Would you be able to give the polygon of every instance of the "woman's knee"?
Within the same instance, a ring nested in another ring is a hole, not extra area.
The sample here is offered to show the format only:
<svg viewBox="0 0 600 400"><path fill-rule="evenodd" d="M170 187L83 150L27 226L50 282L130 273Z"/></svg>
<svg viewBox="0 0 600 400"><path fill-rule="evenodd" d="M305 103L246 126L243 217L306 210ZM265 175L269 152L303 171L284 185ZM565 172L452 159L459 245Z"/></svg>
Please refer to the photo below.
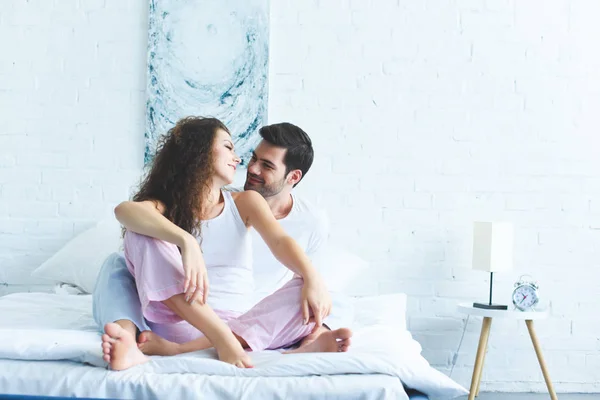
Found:
<svg viewBox="0 0 600 400"><path fill-rule="evenodd" d="M158 239L136 233L131 231L126 231L124 239L124 245L126 253L128 254L130 259L135 257L136 254L143 255L144 260L148 261L150 260L155 261L159 260L168 262L170 264L179 265L182 263L180 253L178 247L174 244Z"/></svg>

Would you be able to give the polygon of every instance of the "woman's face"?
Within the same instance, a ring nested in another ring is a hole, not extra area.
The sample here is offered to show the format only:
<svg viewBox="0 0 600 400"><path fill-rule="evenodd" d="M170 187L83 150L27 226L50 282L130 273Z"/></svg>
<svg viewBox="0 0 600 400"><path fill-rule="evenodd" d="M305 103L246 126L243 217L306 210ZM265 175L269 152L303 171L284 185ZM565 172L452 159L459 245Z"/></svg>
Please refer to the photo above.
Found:
<svg viewBox="0 0 600 400"><path fill-rule="evenodd" d="M231 136L224 130L218 128L213 145L214 163L215 163L214 168L216 176L223 180L228 184L233 183L236 169L241 160L234 151L234 145Z"/></svg>

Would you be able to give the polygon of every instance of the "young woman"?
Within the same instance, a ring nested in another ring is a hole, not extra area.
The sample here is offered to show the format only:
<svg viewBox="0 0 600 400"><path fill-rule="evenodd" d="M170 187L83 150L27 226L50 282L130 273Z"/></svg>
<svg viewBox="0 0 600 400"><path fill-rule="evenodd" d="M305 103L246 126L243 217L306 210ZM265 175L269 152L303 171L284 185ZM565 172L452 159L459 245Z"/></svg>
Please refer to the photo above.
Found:
<svg viewBox="0 0 600 400"><path fill-rule="evenodd" d="M190 117L179 121L161 141L149 172L132 201L120 204L114 212L125 228L124 243L127 267L135 279L144 315L154 334L173 342L185 344L180 352L197 350L214 346L220 360L243 368L252 366L244 348L257 350L281 348L294 343L310 334L330 312L331 301L324 284L301 249L281 228L263 197L253 191L234 193L223 191L222 187L231 183L240 160L235 153L232 139L226 127L218 119ZM248 311L247 302L253 289L250 238L249 230L252 226L256 229L279 261L295 273L295 279ZM106 324L103 339L104 358L113 370L121 370L148 361L135 342L135 328L118 322ZM349 343L350 331L342 328L318 340L327 341L313 346L312 351L344 351Z"/></svg>

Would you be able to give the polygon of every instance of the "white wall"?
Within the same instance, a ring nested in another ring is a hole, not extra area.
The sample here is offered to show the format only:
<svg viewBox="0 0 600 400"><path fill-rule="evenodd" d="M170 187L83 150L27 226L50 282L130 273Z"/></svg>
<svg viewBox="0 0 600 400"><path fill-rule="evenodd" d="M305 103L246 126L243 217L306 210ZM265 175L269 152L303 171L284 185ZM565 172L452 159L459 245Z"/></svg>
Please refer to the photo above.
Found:
<svg viewBox="0 0 600 400"><path fill-rule="evenodd" d="M514 271L496 276L497 301L508 301L512 282L526 272L539 280L545 302L552 302L552 318L536 324L554 384L559 391L600 391L600 333L591 326L598 324L600 212L600 160L597 156L600 96L599 3L591 1L440 1L376 0L271 1L270 121L288 120L304 127L314 140L317 152L315 165L298 189L329 209L334 237L372 262L374 282L361 289L361 294L403 291L410 295L409 324L430 363L449 373L465 319L455 311L456 302L486 299L487 274L469 269L472 220L512 220L517 227ZM96 219L108 215L136 181L142 164L147 6L138 1L39 2L16 2L0 11L0 165L0 282L12 284L2 292L37 289L27 273ZM545 390L544 384L524 324L494 320L481 390ZM471 318L452 376L465 386L469 384L481 320Z"/></svg>
<svg viewBox="0 0 600 400"><path fill-rule="evenodd" d="M34 1L14 1L3 5L0 15L0 38L2 49L0 67L0 281L18 285L31 283L28 273L57 250L70 238L88 227L98 218L111 215L114 204L128 196L128 188L138 177L143 155L146 47L147 35L147 3L139 1ZM23 290L19 287L4 290Z"/></svg>

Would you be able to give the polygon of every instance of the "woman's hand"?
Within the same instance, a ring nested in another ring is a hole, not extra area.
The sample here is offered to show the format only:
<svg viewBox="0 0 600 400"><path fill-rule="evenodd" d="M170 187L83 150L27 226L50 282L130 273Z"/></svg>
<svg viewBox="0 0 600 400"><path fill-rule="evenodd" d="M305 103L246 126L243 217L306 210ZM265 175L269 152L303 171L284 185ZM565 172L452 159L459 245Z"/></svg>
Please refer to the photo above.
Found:
<svg viewBox="0 0 600 400"><path fill-rule="evenodd" d="M315 329L321 327L324 319L330 314L332 303L330 295L322 280L317 278L312 279L304 279L304 283L302 291L302 311L304 322L305 324L309 322L310 318L309 306L313 313L314 320L316 323Z"/></svg>
<svg viewBox="0 0 600 400"><path fill-rule="evenodd" d="M185 277L184 290L185 298L190 304L197 300L202 304L206 303L208 297L209 285L206 267L198 241L192 236L183 242L181 249L181 254Z"/></svg>

